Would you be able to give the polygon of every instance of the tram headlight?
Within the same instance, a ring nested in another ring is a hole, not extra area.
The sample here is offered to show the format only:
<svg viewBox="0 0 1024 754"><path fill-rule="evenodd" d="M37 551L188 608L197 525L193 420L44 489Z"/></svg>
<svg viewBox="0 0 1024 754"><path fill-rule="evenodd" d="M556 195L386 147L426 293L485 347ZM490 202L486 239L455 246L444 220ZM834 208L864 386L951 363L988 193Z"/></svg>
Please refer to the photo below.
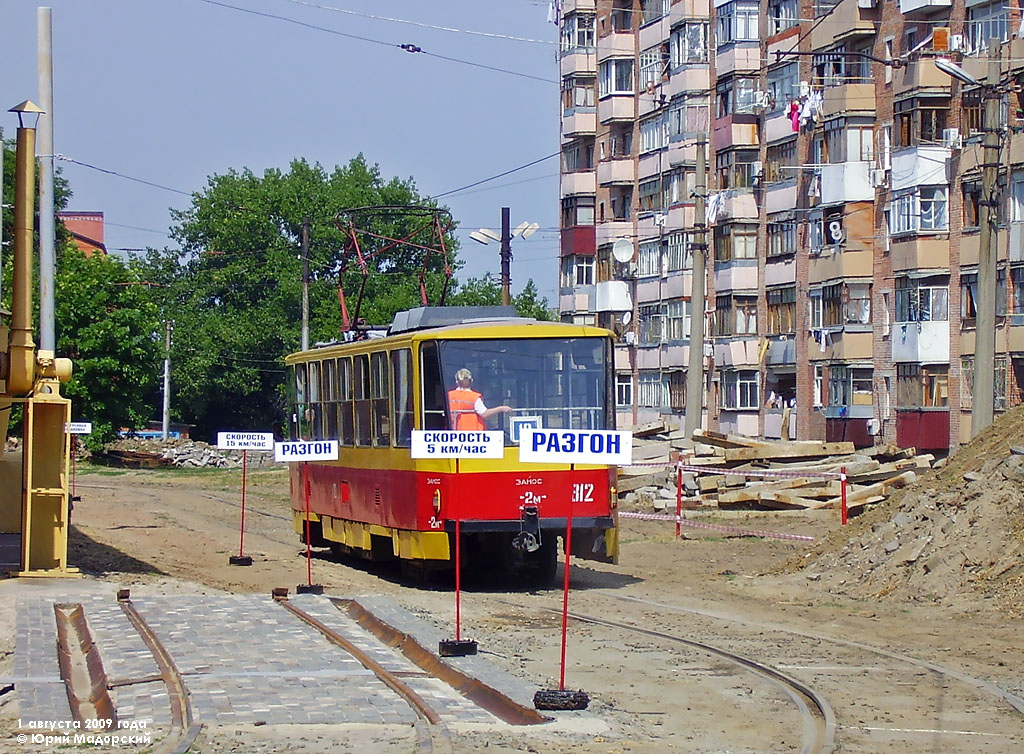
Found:
<svg viewBox="0 0 1024 754"><path fill-rule="evenodd" d="M441 493L440 489L435 489L433 493L432 502L435 516L439 516L441 509Z"/></svg>

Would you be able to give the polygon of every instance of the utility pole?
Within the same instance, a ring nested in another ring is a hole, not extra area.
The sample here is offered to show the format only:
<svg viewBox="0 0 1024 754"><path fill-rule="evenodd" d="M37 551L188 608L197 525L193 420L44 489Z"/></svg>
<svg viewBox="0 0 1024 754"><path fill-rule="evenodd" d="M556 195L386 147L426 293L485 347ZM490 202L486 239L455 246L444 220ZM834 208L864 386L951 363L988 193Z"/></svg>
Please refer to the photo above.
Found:
<svg viewBox="0 0 1024 754"><path fill-rule="evenodd" d="M51 8L41 6L37 11L37 48L39 95L42 111L38 122L39 170L39 290L40 296L39 349L55 352L55 311L54 307L55 243L54 176L52 39Z"/></svg>
<svg viewBox="0 0 1024 754"><path fill-rule="evenodd" d="M162 433L162 439L167 440L169 436L170 410L170 356L172 340L173 321L167 320L165 323L165 353L163 377Z"/></svg>
<svg viewBox="0 0 1024 754"><path fill-rule="evenodd" d="M983 185L979 211L980 241L978 268L978 299L977 303L971 434L975 436L992 424L994 409L994 360L996 333L996 302L997 286L996 273L998 204L998 180L1000 137L1000 109L1001 97L998 90L1001 76L1001 40L993 37L989 42L989 65L983 91L985 99L983 115Z"/></svg>
<svg viewBox="0 0 1024 754"><path fill-rule="evenodd" d="M3 141L3 131L0 127L0 219L2 221L3 199L4 172L3 168L5 156L5 149ZM3 249L4 241L3 224L0 220L0 271L3 269ZM0 300L2 300L2 274L0 274Z"/></svg>
<svg viewBox="0 0 1024 754"><path fill-rule="evenodd" d="M501 212L501 245L500 249L501 269L502 304L506 306L510 305L510 265L512 257L511 246L510 207L502 207Z"/></svg>
<svg viewBox="0 0 1024 754"><path fill-rule="evenodd" d="M691 312L688 366L686 376L686 403L684 423L685 436L692 438L695 431L701 426L704 386L704 345L706 261L707 244L706 239L706 202L707 198L706 155L707 143L701 135L697 141L695 197L694 239L691 245L692 266L690 306Z"/></svg>
<svg viewBox="0 0 1024 754"><path fill-rule="evenodd" d="M301 244L303 268L302 273L302 313L301 336L301 350L305 351L309 349L309 287L310 277L309 254L309 220L305 219L302 224L302 240Z"/></svg>

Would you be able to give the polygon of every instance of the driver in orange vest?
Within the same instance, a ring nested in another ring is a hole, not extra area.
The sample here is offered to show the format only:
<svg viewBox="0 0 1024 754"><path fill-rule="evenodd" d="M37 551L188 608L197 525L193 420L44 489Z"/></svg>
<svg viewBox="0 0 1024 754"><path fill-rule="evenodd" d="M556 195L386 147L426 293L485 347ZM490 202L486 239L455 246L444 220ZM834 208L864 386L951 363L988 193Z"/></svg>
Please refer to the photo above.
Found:
<svg viewBox="0 0 1024 754"><path fill-rule="evenodd" d="M458 370L455 376L457 387L449 391L448 395L449 407L452 418L453 429L460 430L481 431L486 429L485 419L493 415L511 412L512 408L506 405L489 408L483 403L481 394L471 389L473 378L469 369L463 368Z"/></svg>

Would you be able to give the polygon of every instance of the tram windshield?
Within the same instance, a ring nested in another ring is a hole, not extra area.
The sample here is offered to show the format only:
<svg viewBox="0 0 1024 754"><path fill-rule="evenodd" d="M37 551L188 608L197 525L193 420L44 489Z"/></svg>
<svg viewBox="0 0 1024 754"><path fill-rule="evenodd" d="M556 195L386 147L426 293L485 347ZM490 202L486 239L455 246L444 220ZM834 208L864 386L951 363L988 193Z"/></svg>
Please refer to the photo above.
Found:
<svg viewBox="0 0 1024 754"><path fill-rule="evenodd" d="M472 374L471 392L478 393L487 409L508 405L512 411L491 415L485 421L488 429L505 431L507 440L516 442L522 427L581 429L614 429L614 412L611 403L611 347L606 337L589 338L454 340L423 343L421 349L423 389L423 427L429 429L455 428L456 420L450 406L448 393L457 387L456 374L465 368Z"/></svg>

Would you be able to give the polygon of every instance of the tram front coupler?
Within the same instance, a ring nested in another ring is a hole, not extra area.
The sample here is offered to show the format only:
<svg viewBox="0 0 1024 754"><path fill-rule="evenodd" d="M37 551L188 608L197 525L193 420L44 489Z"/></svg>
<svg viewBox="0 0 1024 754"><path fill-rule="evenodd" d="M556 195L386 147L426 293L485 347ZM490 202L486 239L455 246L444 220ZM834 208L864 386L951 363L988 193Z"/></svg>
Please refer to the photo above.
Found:
<svg viewBox="0 0 1024 754"><path fill-rule="evenodd" d="M521 531L512 539L512 547L517 551L524 553L534 553L541 547L541 533L538 507L534 505L526 505L521 507Z"/></svg>

